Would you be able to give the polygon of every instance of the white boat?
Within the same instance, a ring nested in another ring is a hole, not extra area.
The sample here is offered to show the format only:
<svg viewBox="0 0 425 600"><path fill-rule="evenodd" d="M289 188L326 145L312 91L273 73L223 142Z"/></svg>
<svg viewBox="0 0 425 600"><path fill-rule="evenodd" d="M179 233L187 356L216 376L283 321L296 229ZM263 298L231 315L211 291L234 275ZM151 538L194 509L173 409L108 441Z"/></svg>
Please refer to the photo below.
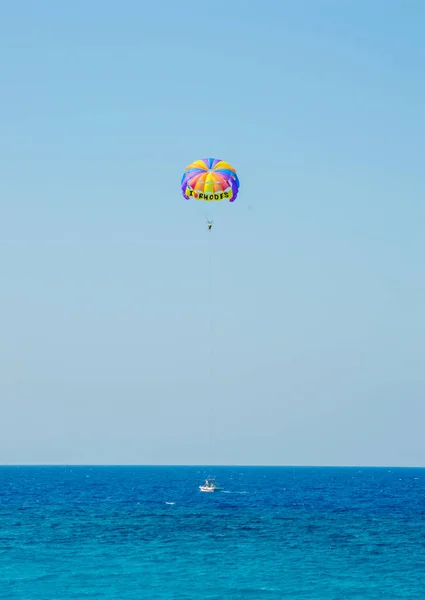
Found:
<svg viewBox="0 0 425 600"><path fill-rule="evenodd" d="M200 491L203 492L216 492L223 491L223 488L217 485L215 479L215 478L211 477L207 478L204 485L199 486Z"/></svg>

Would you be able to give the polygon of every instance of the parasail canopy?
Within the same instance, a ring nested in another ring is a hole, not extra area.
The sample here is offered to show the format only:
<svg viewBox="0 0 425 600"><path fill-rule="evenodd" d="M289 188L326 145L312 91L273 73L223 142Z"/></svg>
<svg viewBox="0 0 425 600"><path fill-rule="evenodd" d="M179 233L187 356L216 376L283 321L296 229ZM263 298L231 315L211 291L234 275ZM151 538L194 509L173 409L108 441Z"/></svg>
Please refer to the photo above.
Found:
<svg viewBox="0 0 425 600"><path fill-rule="evenodd" d="M220 159L214 158L205 158L195 161L187 166L181 180L181 187L184 198L200 200L208 202L226 200L233 202L237 197L240 184L236 171L230 164Z"/></svg>

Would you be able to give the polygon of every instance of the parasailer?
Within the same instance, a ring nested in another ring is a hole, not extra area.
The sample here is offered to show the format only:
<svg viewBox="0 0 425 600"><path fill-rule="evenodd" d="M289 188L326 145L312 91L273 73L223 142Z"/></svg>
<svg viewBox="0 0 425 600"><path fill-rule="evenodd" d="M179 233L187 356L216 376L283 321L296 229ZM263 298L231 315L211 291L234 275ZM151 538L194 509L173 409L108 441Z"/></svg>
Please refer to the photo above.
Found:
<svg viewBox="0 0 425 600"><path fill-rule="evenodd" d="M187 166L181 180L181 190L184 198L188 200L192 199L206 202L211 209L215 202L226 200L233 203L237 198L240 185L236 171L229 163L218 158L204 158L195 161ZM207 225L209 232L212 228L213 222L208 214Z"/></svg>

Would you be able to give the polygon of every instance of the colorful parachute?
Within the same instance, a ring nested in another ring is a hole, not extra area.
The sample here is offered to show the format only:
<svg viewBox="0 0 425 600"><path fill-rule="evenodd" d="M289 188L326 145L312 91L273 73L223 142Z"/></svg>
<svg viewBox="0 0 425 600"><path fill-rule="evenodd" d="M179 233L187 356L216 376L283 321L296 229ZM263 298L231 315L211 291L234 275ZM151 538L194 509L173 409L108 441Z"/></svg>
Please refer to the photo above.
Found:
<svg viewBox="0 0 425 600"><path fill-rule="evenodd" d="M181 187L183 195L186 199L192 198L209 202L213 201L228 200L232 202L237 198L240 183L235 169L226 162L220 159L210 158L205 158L191 163L186 169L181 181Z"/></svg>

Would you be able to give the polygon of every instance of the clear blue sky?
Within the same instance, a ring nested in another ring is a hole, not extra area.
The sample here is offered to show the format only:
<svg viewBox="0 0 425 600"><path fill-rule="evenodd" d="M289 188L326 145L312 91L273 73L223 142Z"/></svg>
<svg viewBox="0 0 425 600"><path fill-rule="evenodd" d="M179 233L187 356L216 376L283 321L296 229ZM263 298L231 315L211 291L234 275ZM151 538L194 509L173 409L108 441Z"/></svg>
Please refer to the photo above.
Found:
<svg viewBox="0 0 425 600"><path fill-rule="evenodd" d="M0 463L97 463L388 464L425 465L425 217L424 198L425 118L425 5L421 0L285 1L141 2L137 0L64 2L11 0L0 3ZM242 188L235 204L220 205L213 231L214 385L208 385L207 233L200 204L183 201L178 184L185 165L202 156L222 156L238 169ZM212 404L216 421L216 448L210 444L208 414Z"/></svg>

